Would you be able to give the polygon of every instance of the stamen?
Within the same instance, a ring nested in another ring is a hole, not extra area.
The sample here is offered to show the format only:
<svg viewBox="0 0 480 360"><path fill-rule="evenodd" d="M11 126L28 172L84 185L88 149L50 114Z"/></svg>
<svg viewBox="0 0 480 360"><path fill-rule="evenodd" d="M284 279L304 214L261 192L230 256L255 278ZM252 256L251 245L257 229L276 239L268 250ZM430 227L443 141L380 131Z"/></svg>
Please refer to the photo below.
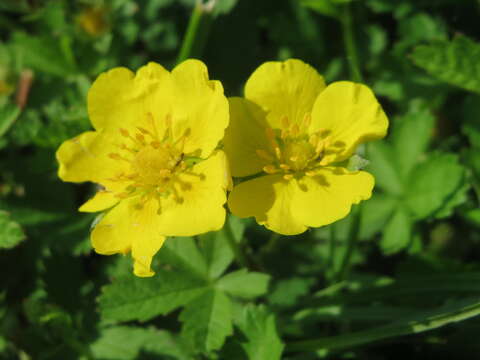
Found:
<svg viewBox="0 0 480 360"><path fill-rule="evenodd" d="M258 156L264 160L266 160L270 162L274 160L274 157L266 151L262 149L261 149L254 150Z"/></svg>
<svg viewBox="0 0 480 360"><path fill-rule="evenodd" d="M152 141L150 144L153 148L158 149L161 145L162 144L158 141Z"/></svg>
<svg viewBox="0 0 480 360"><path fill-rule="evenodd" d="M109 153L108 155L111 159L116 160L122 160L130 163L130 160L127 159L121 156L120 154L116 153Z"/></svg>
<svg viewBox="0 0 480 360"><path fill-rule="evenodd" d="M287 116L285 116L281 118L281 122L282 126L284 129L288 129L290 126L290 122Z"/></svg>
<svg viewBox="0 0 480 360"><path fill-rule="evenodd" d="M283 178L286 180L290 180L294 178L294 175L292 174L287 174L283 175Z"/></svg>
<svg viewBox="0 0 480 360"><path fill-rule="evenodd" d="M317 174L313 171L309 170L305 172L305 175L311 177L315 176Z"/></svg>
<svg viewBox="0 0 480 360"><path fill-rule="evenodd" d="M289 165L285 164L280 164L280 166L279 164L280 168L287 171L291 169L291 167Z"/></svg>
<svg viewBox="0 0 480 360"><path fill-rule="evenodd" d="M279 172L279 168L278 170L275 166L271 165L267 165L263 167L263 171L268 174L273 174Z"/></svg>
<svg viewBox="0 0 480 360"><path fill-rule="evenodd" d="M137 141L141 143L143 145L145 145L146 144L145 139L145 137L141 134L137 133L135 137Z"/></svg>
<svg viewBox="0 0 480 360"><path fill-rule="evenodd" d="M281 152L280 147L277 145L274 149L276 156L280 161L282 155Z"/></svg>
<svg viewBox="0 0 480 360"><path fill-rule="evenodd" d="M302 124L302 128L305 130L306 130L310 127L312 119L312 118L310 113L306 113L304 116Z"/></svg>
<svg viewBox="0 0 480 360"><path fill-rule="evenodd" d="M120 128L119 130L122 136L129 138L130 136L129 132L127 132L129 131L123 128Z"/></svg>

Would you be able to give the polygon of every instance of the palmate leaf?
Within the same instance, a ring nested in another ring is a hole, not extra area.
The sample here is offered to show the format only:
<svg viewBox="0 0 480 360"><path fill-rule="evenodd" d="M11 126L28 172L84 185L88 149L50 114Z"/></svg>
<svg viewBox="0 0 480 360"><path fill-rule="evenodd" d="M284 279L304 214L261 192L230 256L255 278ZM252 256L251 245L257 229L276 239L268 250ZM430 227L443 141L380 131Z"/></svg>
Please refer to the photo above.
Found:
<svg viewBox="0 0 480 360"><path fill-rule="evenodd" d="M205 280L197 277L188 272L177 270L170 270L158 271L154 277L146 279L137 278L132 275L116 281L110 285L104 287L99 300L100 307L103 318L108 322L113 322L135 320L145 321L159 315L167 314L179 307L184 305L201 294L207 291L207 284Z"/></svg>
<svg viewBox="0 0 480 360"><path fill-rule="evenodd" d="M406 202L416 219L420 219L428 217L433 215L449 204L449 200L454 196L456 192L462 190L465 180L465 169L459 164L457 156L452 154L434 154L430 158L415 169L411 175Z"/></svg>
<svg viewBox="0 0 480 360"><path fill-rule="evenodd" d="M181 332L183 338L195 347L196 351L206 353L220 348L228 335L232 334L231 296L250 299L266 294L269 280L269 275L243 270L239 270L221 277L232 260L232 255L224 248L226 240L221 237L226 235L220 232L199 237L198 243L191 238L173 238L168 240L157 256L161 266L153 278L137 278L132 275L122 276L111 284L104 287L99 300L101 314L106 324L134 320L145 321L160 315L165 315L180 307L184 307L179 318L183 324Z"/></svg>
<svg viewBox="0 0 480 360"><path fill-rule="evenodd" d="M448 83L465 89L473 92L480 93L480 64L478 60L480 57L480 44L477 43L465 36L458 36L450 41L440 41L427 45L417 46L411 56L414 63L424 69L433 76Z"/></svg>
<svg viewBox="0 0 480 360"><path fill-rule="evenodd" d="M268 312L265 306L248 305L243 308L240 314L238 314L235 320L236 325L248 341L242 343L242 346L248 356L248 360L276 360L281 359L284 346L279 337L277 332L274 315Z"/></svg>
<svg viewBox="0 0 480 360"><path fill-rule="evenodd" d="M99 336L90 346L91 352L96 359L110 360L130 360L137 359L141 352L145 351L158 357L165 356L169 359L174 359L183 360L192 359L192 357L179 341L166 331L150 328L146 328L130 326L114 326L101 329Z"/></svg>
<svg viewBox="0 0 480 360"><path fill-rule="evenodd" d="M191 339L196 348L203 352L208 352L219 349L223 344L227 336L231 335L233 330L232 325L231 302L228 296L221 291L213 288L194 299L186 306L179 316L179 320L183 322L182 335L186 338Z"/></svg>

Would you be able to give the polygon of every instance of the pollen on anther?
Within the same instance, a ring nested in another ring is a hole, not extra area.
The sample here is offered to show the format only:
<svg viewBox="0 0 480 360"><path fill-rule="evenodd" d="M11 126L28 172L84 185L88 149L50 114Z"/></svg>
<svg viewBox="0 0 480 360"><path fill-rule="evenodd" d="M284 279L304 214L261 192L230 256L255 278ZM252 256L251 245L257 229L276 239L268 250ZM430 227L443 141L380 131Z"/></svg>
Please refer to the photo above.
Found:
<svg viewBox="0 0 480 360"><path fill-rule="evenodd" d="M267 165L263 167L263 171L268 174L273 174L278 172L278 170L275 166L271 165Z"/></svg>
<svg viewBox="0 0 480 360"><path fill-rule="evenodd" d="M273 156L266 151L262 149L258 149L255 151L258 156L263 159L268 161L272 161L274 160Z"/></svg>

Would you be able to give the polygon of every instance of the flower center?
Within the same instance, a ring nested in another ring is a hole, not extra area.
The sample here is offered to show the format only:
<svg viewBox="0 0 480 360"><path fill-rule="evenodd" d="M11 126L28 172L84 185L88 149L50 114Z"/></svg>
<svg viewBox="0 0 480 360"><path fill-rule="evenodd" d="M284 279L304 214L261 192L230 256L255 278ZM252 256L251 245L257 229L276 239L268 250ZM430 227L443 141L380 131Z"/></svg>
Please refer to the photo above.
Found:
<svg viewBox="0 0 480 360"><path fill-rule="evenodd" d="M326 130L320 130L314 133L307 133L311 122L311 117L308 112L299 124L291 124L287 117L282 118L282 130L275 130L269 127L265 130L269 144L268 149L257 149L257 155L268 163L262 168L267 174L284 173L283 177L287 180L291 179L296 176L314 176L314 170L327 164L321 162L324 156L328 151L328 153L340 151L342 148L341 144L330 144L330 131Z"/></svg>
<svg viewBox="0 0 480 360"><path fill-rule="evenodd" d="M176 165L180 162L182 158L180 153L162 147L157 148L157 149L150 146L145 146L136 154L132 162L132 169L138 176L138 180L145 185L160 185L169 180Z"/></svg>
<svg viewBox="0 0 480 360"><path fill-rule="evenodd" d="M125 198L140 195L139 206L140 208L147 198L154 197L158 199L168 196L173 196L176 201L180 202L184 201L179 192L191 189L191 184L187 183L184 178L180 179L178 175L183 174L202 177L188 170L190 166L186 162L187 157L183 152L185 140L189 134L188 130L179 139L173 139L171 124L171 117L167 116L165 120L165 131L163 136L159 137L153 116L148 113L149 123L148 128L137 127L135 133L122 128L118 130L126 142L117 145L120 150L118 153L110 153L109 158L118 161L127 161L130 165L128 173L122 172L115 177L108 180L122 182L128 184L123 192L117 193L116 197Z"/></svg>

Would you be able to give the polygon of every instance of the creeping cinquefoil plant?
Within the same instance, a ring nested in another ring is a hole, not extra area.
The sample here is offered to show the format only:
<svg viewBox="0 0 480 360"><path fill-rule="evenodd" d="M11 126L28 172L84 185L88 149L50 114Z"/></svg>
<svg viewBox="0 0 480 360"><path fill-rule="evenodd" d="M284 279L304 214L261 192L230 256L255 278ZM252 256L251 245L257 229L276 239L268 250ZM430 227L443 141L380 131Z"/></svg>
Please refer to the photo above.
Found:
<svg viewBox="0 0 480 360"><path fill-rule="evenodd" d="M154 274L150 267L153 255L161 248L166 236L190 236L222 228L225 218L226 189L230 181L226 159L223 151L217 149L229 121L228 103L220 82L209 80L207 69L201 61L187 60L169 72L157 63L150 63L138 70L136 74L125 68L115 68L99 76L88 92L88 113L95 131L88 131L63 143L56 153L60 164L59 175L62 180L76 182L90 181L99 184L101 188L94 197L80 207L80 211L89 212L106 211L92 230L91 239L94 248L97 253L106 255L131 252L134 260L134 273L139 276L150 276Z"/></svg>
<svg viewBox="0 0 480 360"><path fill-rule="evenodd" d="M235 186L229 197L228 204L233 214L243 217L254 216L259 224L265 225L270 230L287 235L303 233L308 227L317 227L329 224L346 216L353 205L370 198L374 182L373 176L364 171L348 171L344 162L351 157L360 143L385 137L388 125L387 117L368 86L346 81L336 82L326 86L324 80L313 68L299 60L293 59L284 62L267 62L260 66L250 77L245 86L245 98L230 98L231 123L225 135L225 150L230 160L232 175L236 177L253 177Z"/></svg>

